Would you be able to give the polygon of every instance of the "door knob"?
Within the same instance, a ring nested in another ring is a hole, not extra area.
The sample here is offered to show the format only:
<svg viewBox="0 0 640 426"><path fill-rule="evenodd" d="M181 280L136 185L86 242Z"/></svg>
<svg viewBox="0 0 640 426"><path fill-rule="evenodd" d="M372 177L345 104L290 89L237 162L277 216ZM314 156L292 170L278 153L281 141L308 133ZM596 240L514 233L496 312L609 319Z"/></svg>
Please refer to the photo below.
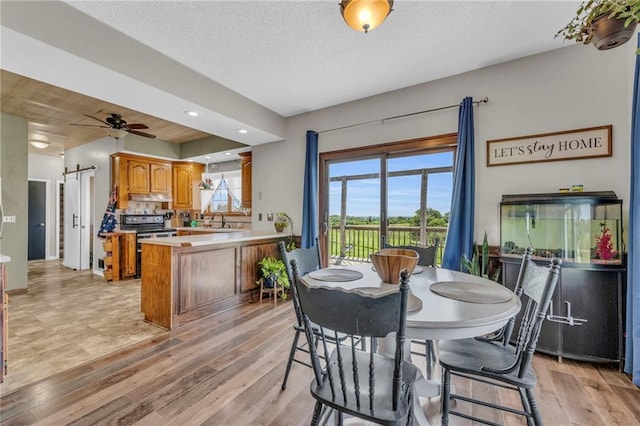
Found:
<svg viewBox="0 0 640 426"><path fill-rule="evenodd" d="M45 223L40 223L39 226L41 227L45 227Z"/></svg>

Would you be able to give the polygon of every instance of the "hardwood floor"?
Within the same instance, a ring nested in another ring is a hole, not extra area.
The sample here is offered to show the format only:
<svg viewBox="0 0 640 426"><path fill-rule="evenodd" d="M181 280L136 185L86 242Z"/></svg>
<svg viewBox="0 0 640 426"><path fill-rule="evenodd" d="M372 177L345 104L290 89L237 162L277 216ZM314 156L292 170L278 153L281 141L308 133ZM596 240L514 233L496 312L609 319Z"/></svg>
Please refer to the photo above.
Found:
<svg viewBox="0 0 640 426"><path fill-rule="evenodd" d="M309 423L314 403L307 390L313 374L309 368L294 363L286 391L280 389L293 332L294 313L291 304L251 303L240 306L122 349L1 396L0 421L3 426L36 424L51 425L137 424L142 425L298 425ZM551 357L536 354L534 363L539 380L536 395L547 425L640 425L640 390L634 386L626 375L617 372L616 366L573 362L568 360L561 364ZM517 396L463 380L453 380L458 390L491 399L518 403ZM432 425L440 425L438 398L423 401ZM521 420L508 415L503 417L490 410L483 413L506 425L525 424ZM451 417L450 425L471 425L467 420ZM422 364L422 357L417 357L414 362ZM460 401L458 409L465 409Z"/></svg>
<svg viewBox="0 0 640 426"><path fill-rule="evenodd" d="M115 350L166 332L166 330L144 322L140 307L140 280L129 280L110 283L89 271L76 271L62 266L60 260L30 261L28 265L28 293L12 295L9 299L8 355L8 373L4 383L0 384L0 392L4 394L36 381L105 355Z"/></svg>

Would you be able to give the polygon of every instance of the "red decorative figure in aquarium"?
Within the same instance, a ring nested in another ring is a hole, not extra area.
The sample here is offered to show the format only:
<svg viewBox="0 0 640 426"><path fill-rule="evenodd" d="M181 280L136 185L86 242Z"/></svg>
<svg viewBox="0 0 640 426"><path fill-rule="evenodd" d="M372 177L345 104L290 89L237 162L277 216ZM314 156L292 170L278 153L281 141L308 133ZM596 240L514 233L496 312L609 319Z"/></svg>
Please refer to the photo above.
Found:
<svg viewBox="0 0 640 426"><path fill-rule="evenodd" d="M601 223L601 235L597 235L595 238L596 244L595 251L595 255L596 259L607 260L611 260L616 258L618 253L616 250L613 250L613 244L611 240L610 228L606 227L606 223Z"/></svg>

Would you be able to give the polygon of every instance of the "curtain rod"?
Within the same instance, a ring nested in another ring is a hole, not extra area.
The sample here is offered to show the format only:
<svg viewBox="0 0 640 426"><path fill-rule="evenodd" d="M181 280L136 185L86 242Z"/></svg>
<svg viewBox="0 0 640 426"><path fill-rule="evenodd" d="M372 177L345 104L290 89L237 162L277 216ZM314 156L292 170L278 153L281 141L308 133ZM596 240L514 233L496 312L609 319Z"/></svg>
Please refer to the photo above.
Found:
<svg viewBox="0 0 640 426"><path fill-rule="evenodd" d="M379 122L383 124L387 121L418 115L433 112L454 108L458 107L462 104L456 104L447 106L436 108L400 115L365 122L324 130L317 133L321 134L341 130L375 123ZM477 101L473 101L472 103L478 105L481 103L487 103L489 99L485 97Z"/></svg>

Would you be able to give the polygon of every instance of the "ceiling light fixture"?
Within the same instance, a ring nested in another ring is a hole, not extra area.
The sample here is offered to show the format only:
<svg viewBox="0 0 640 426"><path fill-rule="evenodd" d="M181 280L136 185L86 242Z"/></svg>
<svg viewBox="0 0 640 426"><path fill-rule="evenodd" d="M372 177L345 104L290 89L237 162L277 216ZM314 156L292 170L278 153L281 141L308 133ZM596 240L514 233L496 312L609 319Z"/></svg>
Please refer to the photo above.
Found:
<svg viewBox="0 0 640 426"><path fill-rule="evenodd" d="M354 30L366 33L380 25L392 11L394 0L342 0L340 3L340 11L346 23Z"/></svg>
<svg viewBox="0 0 640 426"><path fill-rule="evenodd" d="M127 133L124 129L110 128L109 129L105 129L108 136L113 138L117 140L123 138L127 135Z"/></svg>
<svg viewBox="0 0 640 426"><path fill-rule="evenodd" d="M237 132L243 134L247 134L248 132L248 130L244 129L238 129Z"/></svg>
<svg viewBox="0 0 640 426"><path fill-rule="evenodd" d="M200 114L196 111L185 109L183 112L188 115L192 117L198 117L199 115Z"/></svg>
<svg viewBox="0 0 640 426"><path fill-rule="evenodd" d="M48 147L49 146L49 142L36 140L32 140L31 139L30 144L36 148L40 149L44 149Z"/></svg>

